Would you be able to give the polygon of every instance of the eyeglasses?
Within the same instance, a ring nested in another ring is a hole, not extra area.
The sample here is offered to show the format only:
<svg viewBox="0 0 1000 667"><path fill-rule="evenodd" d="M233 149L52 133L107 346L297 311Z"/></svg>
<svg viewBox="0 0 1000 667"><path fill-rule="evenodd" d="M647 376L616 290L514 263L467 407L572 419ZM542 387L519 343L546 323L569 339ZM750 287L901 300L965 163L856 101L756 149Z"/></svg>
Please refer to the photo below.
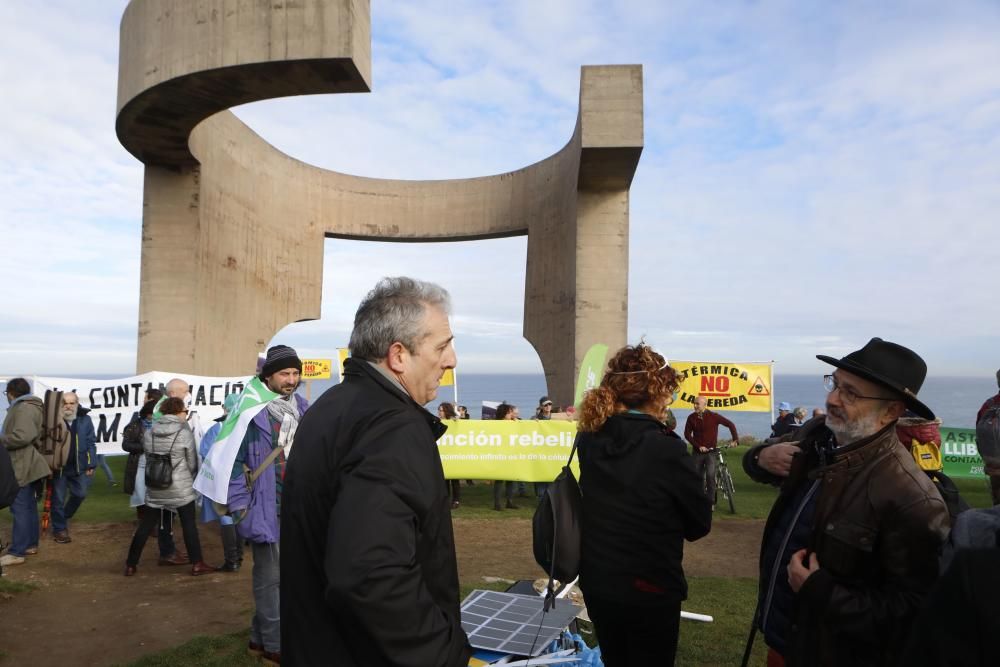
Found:
<svg viewBox="0 0 1000 667"><path fill-rule="evenodd" d="M859 399L877 400L884 401L893 401L898 399L893 398L866 396L860 395L850 387L840 385L833 374L823 376L825 390L831 393L835 390L839 390L841 398L845 405L852 405Z"/></svg>

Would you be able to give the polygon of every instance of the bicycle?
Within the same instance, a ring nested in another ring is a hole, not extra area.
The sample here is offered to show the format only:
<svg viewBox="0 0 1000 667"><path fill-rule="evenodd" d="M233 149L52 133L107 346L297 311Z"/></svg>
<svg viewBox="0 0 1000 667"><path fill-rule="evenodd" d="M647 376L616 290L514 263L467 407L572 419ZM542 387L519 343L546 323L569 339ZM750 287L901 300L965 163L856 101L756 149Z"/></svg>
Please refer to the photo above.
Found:
<svg viewBox="0 0 1000 667"><path fill-rule="evenodd" d="M733 479L722 453L723 448L718 447L711 449L711 453L716 460L716 494L721 489L724 496L728 502L729 510L731 514L735 514L735 506L734 501L735 489Z"/></svg>

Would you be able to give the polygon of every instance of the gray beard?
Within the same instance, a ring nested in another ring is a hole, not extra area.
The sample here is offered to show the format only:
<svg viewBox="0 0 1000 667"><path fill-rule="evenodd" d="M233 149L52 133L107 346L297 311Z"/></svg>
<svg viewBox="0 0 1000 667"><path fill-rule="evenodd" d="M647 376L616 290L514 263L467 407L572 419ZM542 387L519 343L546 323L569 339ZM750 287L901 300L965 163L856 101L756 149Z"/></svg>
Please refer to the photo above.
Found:
<svg viewBox="0 0 1000 667"><path fill-rule="evenodd" d="M834 416L835 423L831 423L831 416L828 411L826 425L834 434L838 446L845 446L876 434L880 429L878 422L878 415L872 412L860 419L852 422L842 422Z"/></svg>

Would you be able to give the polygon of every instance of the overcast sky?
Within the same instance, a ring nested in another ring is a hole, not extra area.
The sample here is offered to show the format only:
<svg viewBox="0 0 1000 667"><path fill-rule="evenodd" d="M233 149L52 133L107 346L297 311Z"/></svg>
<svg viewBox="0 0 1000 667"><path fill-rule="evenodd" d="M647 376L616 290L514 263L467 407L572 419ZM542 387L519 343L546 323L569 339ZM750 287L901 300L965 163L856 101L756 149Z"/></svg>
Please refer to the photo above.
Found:
<svg viewBox="0 0 1000 667"><path fill-rule="evenodd" d="M842 356L877 335L910 346L926 358L932 375L991 375L1000 364L1000 310L996 288L1000 223L1000 3L984 2L597 2L573 1L433 2L372 2L372 93L277 100L237 108L236 114L282 151L321 167L367 176L394 178L460 178L511 171L547 157L567 143L575 123L581 64L642 63L645 72L645 145L631 193L630 341L643 336L674 359L777 361L777 373L822 373L816 352ZM118 24L126 1L4 0L0 4L0 91L0 374L129 374L135 369L143 166L121 147L115 135ZM407 274L439 282L452 292L460 368L468 372L540 372L541 364L521 334L526 238L455 244L378 244L327 240L322 321L290 325L274 337L306 356L329 356L347 341L356 303L381 275Z"/></svg>

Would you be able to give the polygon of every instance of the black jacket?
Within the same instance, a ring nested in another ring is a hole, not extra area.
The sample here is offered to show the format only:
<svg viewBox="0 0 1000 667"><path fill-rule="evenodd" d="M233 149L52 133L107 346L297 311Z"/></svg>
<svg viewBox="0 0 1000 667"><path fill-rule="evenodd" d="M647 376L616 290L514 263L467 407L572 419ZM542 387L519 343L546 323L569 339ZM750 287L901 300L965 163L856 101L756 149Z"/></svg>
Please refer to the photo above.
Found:
<svg viewBox="0 0 1000 667"><path fill-rule="evenodd" d="M652 604L667 598L686 599L687 587L681 564L684 539L693 541L707 534L711 527L711 506L684 442L657 420L645 414L622 413L611 417L598 433L582 433L579 440L580 484L583 500L581 586L585 595L622 603Z"/></svg>
<svg viewBox="0 0 1000 667"><path fill-rule="evenodd" d="M962 550L957 552L951 565L938 581L910 629L909 642L900 663L911 667L983 667L1000 665L1000 612L997 607L1000 600L1000 548Z"/></svg>
<svg viewBox="0 0 1000 667"><path fill-rule="evenodd" d="M821 568L809 577L791 600L790 620L783 654L787 666L896 665L910 623L937 577L938 556L949 529L949 515L938 491L897 439L894 423L865 439L832 450L833 438L822 416L805 423L797 433L784 436L799 447L788 476L783 482L759 466L758 457L765 444L749 450L744 458L744 468L753 480L781 484L781 491L769 515L762 538L760 603L761 621L767 611L771 577L785 578L793 546L780 547L789 526L808 524L807 550L816 554ZM801 514L795 524L790 523L804 497L803 488L815 488L813 515L808 521ZM782 600L771 597L772 606Z"/></svg>
<svg viewBox="0 0 1000 667"><path fill-rule="evenodd" d="M460 622L458 578L448 492L436 443L446 428L365 361L346 360L344 382L325 392L301 419L286 469L281 504L281 602L282 656L284 665L392 666L466 666L471 651Z"/></svg>

